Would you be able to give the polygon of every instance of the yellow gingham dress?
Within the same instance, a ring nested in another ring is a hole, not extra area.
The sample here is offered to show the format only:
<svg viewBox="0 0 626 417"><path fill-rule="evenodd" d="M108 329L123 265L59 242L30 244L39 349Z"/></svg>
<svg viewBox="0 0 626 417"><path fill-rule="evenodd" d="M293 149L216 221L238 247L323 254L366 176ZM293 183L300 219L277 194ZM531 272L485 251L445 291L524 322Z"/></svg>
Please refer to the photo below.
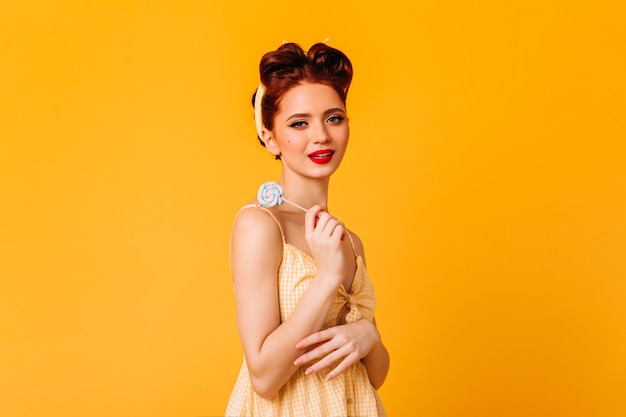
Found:
<svg viewBox="0 0 626 417"><path fill-rule="evenodd" d="M360 360L342 373L329 381L324 380L332 368L328 367L310 375L305 375L306 365L299 368L272 399L265 399L256 394L252 388L245 359L245 357L226 410L226 417L260 416L275 417L332 417L336 416L371 417L387 416L378 395L369 381L365 366ZM294 246L286 243L280 223L268 209L254 204L241 208L257 207L266 211L273 217L280 229L283 241L283 257L278 274L279 305L282 323L288 318L317 272L315 262L309 255ZM323 329L337 325L342 308L347 304L350 309L345 322L350 323L361 319L374 320L375 299L374 290L361 257L355 253L357 266L350 293L341 285L331 307ZM347 233L354 248L351 235Z"/></svg>

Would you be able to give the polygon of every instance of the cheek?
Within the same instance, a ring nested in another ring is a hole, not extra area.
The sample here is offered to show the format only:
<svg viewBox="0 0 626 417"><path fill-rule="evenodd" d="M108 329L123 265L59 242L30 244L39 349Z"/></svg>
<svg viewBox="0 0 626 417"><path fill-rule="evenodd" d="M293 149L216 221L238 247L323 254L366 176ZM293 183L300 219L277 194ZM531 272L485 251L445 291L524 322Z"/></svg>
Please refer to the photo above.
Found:
<svg viewBox="0 0 626 417"><path fill-rule="evenodd" d="M337 139L341 141L346 143L348 142L349 136L350 130L349 132L349 127L345 127L337 131Z"/></svg>
<svg viewBox="0 0 626 417"><path fill-rule="evenodd" d="M302 139L298 137L299 136L295 133L291 133L287 134L283 134L280 138L281 140L280 142L285 146L291 147L291 148L299 146L300 143L302 143Z"/></svg>

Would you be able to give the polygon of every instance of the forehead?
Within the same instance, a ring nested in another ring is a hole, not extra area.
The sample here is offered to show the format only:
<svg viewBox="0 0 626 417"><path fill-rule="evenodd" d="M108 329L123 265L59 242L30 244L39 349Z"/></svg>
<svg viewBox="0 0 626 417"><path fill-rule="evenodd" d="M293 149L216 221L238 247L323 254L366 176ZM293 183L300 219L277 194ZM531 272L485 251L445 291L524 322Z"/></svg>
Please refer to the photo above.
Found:
<svg viewBox="0 0 626 417"><path fill-rule="evenodd" d="M281 113L314 113L316 110L323 111L330 108L340 108L345 110L343 102L337 92L330 86L323 84L302 83L292 88L285 93L280 102L278 112Z"/></svg>

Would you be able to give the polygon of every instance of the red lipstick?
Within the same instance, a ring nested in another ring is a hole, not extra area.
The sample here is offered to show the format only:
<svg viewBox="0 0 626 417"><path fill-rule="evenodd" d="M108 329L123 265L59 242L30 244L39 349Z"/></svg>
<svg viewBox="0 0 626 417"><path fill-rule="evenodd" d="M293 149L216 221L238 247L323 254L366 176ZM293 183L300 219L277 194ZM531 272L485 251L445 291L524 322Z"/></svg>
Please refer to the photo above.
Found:
<svg viewBox="0 0 626 417"><path fill-rule="evenodd" d="M322 149L324 150L319 150L312 153L308 155L309 159L315 163L318 164L325 164L331 161L334 151L330 149Z"/></svg>

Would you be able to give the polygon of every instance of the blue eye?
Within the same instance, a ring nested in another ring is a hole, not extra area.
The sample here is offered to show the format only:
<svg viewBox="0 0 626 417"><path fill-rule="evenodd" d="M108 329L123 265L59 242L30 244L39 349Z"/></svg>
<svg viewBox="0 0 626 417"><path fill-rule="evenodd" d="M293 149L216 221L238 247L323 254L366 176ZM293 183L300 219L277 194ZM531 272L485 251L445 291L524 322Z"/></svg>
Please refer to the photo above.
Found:
<svg viewBox="0 0 626 417"><path fill-rule="evenodd" d="M327 122L334 124L338 124L342 122L344 119L344 117L337 115L332 115L334 116L330 116L327 120Z"/></svg>
<svg viewBox="0 0 626 417"><path fill-rule="evenodd" d="M297 121L289 125L290 127L300 129L306 126L307 123L304 121Z"/></svg>

